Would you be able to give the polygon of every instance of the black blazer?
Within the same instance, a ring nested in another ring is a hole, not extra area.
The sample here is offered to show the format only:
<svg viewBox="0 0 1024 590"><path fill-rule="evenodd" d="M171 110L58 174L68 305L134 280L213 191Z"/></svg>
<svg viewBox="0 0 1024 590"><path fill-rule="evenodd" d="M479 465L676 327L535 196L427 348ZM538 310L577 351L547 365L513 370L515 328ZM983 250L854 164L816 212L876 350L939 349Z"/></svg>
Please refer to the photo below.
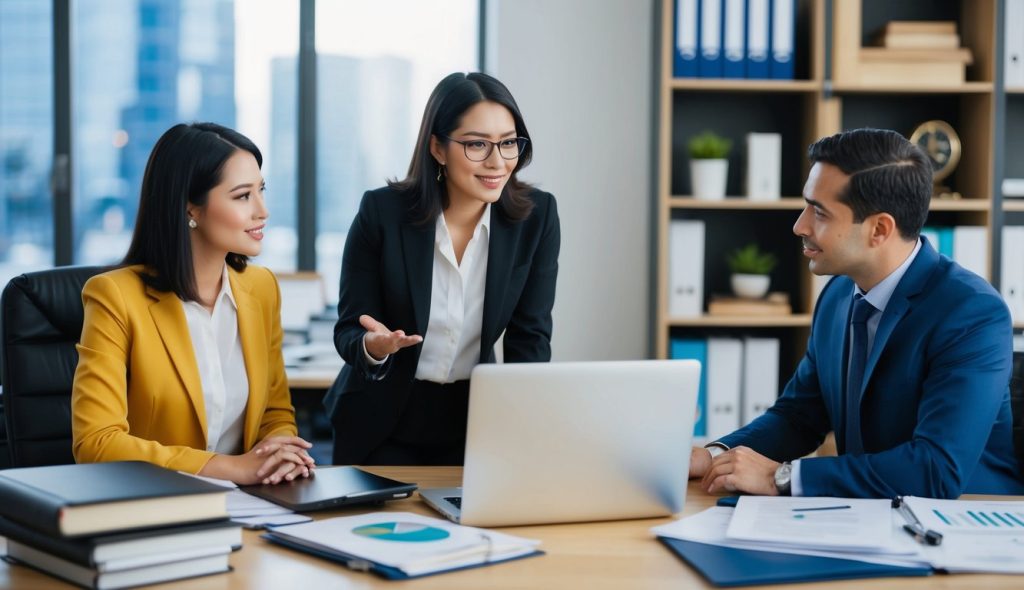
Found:
<svg viewBox="0 0 1024 590"><path fill-rule="evenodd" d="M362 338L366 330L359 325L359 316L366 313L393 330L403 330L409 334L426 335L431 295L435 223L415 224L408 217L409 199L392 188L383 188L365 193L348 235L342 261L338 320L334 335L335 345L346 364L323 400L335 430L334 464L358 464L391 434L406 404L415 375L422 344L398 351L382 367L370 367L363 354ZM536 189L529 194L535 205L527 219L517 222L508 220L497 205L491 207L488 259L483 310L480 358L481 363L495 362L494 343L504 331L504 362L545 362L550 360L551 312L554 301L560 243L560 229L554 196Z"/></svg>

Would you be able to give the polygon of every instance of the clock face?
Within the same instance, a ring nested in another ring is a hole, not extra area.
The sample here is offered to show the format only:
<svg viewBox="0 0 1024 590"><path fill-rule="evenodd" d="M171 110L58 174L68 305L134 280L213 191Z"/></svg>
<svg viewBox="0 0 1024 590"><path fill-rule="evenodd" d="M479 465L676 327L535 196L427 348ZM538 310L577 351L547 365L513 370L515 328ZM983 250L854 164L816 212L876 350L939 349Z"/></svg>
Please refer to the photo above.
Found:
<svg viewBox="0 0 1024 590"><path fill-rule="evenodd" d="M953 128L947 123L938 120L921 123L911 136L911 140L930 158L934 171L933 181L938 182L951 174L959 162L961 151L960 140Z"/></svg>

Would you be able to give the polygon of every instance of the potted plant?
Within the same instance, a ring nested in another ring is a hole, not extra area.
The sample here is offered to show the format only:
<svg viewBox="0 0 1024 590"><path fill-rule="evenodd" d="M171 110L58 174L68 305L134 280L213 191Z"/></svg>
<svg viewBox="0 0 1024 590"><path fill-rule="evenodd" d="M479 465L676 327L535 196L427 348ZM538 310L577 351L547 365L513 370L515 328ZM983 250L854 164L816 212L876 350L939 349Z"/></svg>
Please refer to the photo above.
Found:
<svg viewBox="0 0 1024 590"><path fill-rule="evenodd" d="M731 278L731 286L735 294L740 297L762 299L767 293L770 286L770 274L778 262L772 253L760 251L756 244L752 243L736 250L727 256L727 262L732 273Z"/></svg>
<svg viewBox="0 0 1024 590"><path fill-rule="evenodd" d="M700 134L691 138L688 144L688 149L690 156L690 171L693 196L698 199L711 200L720 200L725 198L728 164L727 157L733 142L710 131L705 131Z"/></svg>

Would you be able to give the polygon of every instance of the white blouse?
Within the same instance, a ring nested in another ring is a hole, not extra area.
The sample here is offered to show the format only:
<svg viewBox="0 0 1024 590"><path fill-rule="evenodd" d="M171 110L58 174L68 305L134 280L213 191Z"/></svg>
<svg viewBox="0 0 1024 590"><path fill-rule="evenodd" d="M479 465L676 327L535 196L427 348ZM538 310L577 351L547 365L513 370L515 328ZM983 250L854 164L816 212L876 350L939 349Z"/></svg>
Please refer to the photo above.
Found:
<svg viewBox="0 0 1024 590"><path fill-rule="evenodd" d="M246 404L248 400L248 380L238 330L237 305L231 291L227 268L225 264L222 281L222 288L216 299L212 313L195 301L182 302L202 385L207 428L207 451L233 455L242 453Z"/></svg>
<svg viewBox="0 0 1024 590"><path fill-rule="evenodd" d="M487 269L491 204L488 203L464 252L461 263L457 262L450 233L443 215L438 216L435 237L430 308L428 324L416 372L416 379L444 383L467 379L480 358L482 319Z"/></svg>

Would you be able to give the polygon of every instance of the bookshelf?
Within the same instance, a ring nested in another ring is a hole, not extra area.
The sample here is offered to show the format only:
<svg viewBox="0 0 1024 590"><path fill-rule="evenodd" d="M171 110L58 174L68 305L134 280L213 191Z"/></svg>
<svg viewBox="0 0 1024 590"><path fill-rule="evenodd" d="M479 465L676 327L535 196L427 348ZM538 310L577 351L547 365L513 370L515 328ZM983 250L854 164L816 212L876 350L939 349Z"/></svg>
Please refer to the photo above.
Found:
<svg viewBox="0 0 1024 590"><path fill-rule="evenodd" d="M1000 178L994 165L998 99L1007 99L1008 118L1018 117L1024 130L1024 88L1002 90L996 85L1002 57L996 54L1000 0L798 0L795 80L673 78L674 0L661 0L660 72L656 78L658 101L658 168L656 204L654 350L657 358L668 358L673 338L769 336L781 339L780 388L793 372L806 344L817 289L791 228L805 204L800 196L808 168L805 148L819 137L858 127L890 127L908 136L917 125L932 118L949 122L959 134L963 147L962 158L955 172L943 182L963 198L933 200L927 226L980 226L986 228L990 279L1001 260L993 251L994 236L1004 223L1024 224L1024 200L1003 202L998 192ZM865 46L886 20L955 20L962 47L970 48L973 58L962 83L944 84L917 79L917 83L853 82L850 44ZM772 276L772 291L787 292L794 313L786 316L710 316L706 312L711 295L729 293L725 254L751 241L774 253L780 261ZM705 221L703 314L696 317L674 317L669 313L670 227L674 220ZM706 128L733 140L726 199L717 201L692 199L686 139ZM782 134L782 198L775 201L751 201L743 196L743 141L746 132L773 132ZM1024 178L1024 166L1015 174Z"/></svg>

